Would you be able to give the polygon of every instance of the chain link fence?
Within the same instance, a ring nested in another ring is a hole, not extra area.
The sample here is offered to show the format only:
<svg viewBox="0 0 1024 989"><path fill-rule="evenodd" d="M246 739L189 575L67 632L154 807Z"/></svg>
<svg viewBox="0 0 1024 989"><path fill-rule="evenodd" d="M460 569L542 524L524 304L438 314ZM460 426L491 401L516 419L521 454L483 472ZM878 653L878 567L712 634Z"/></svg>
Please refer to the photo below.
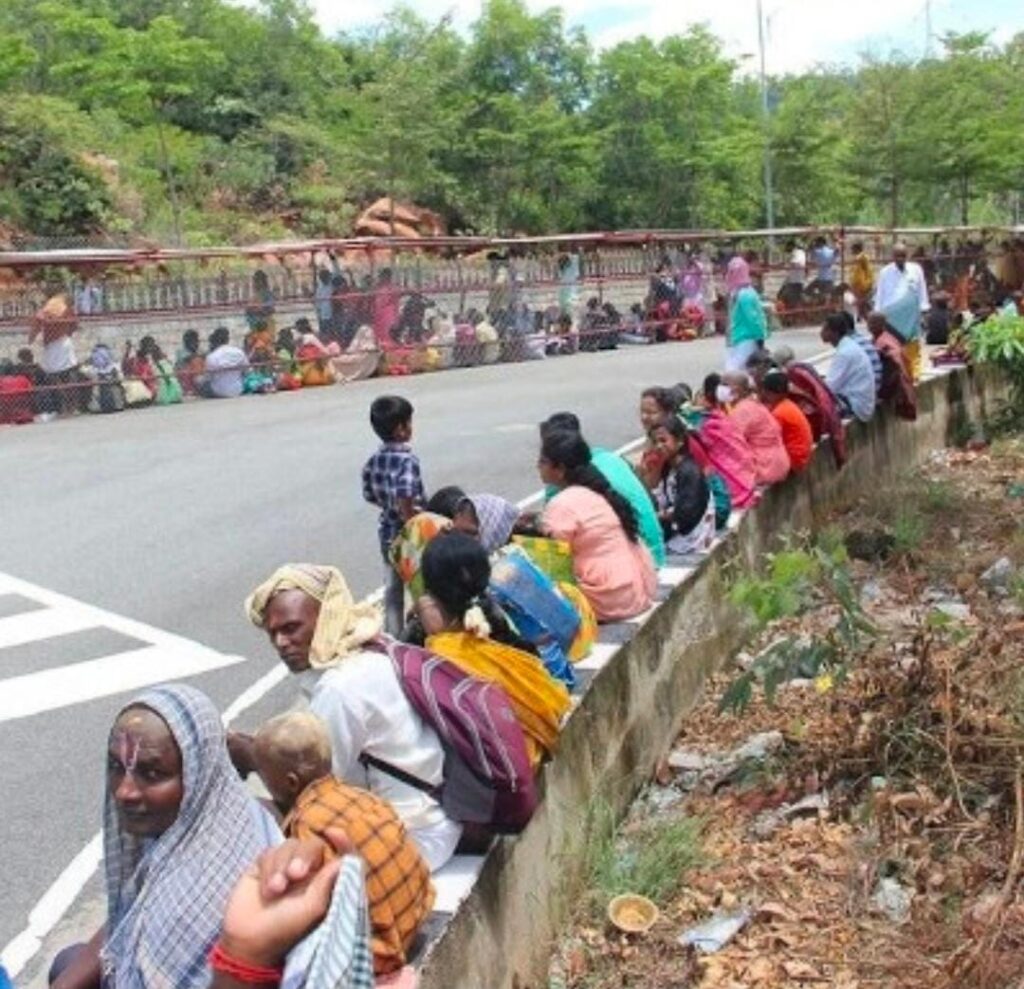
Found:
<svg viewBox="0 0 1024 989"><path fill-rule="evenodd" d="M815 228L797 230L697 233L654 231L523 240L329 241L200 250L121 249L108 245L0 253L0 422L24 422L87 411L106 412L195 396L226 397L332 384L378 375L400 375L487 364L547 359L584 352L686 340L725 332L727 317L725 274L729 258L743 253L775 329L819 323L829 311L867 303L857 292L857 267L875 271L889 259L895 239L905 238L933 288L951 294L962 307L992 303L1001 292L1019 289L1024 273L1024 243L1016 230L906 230Z"/></svg>

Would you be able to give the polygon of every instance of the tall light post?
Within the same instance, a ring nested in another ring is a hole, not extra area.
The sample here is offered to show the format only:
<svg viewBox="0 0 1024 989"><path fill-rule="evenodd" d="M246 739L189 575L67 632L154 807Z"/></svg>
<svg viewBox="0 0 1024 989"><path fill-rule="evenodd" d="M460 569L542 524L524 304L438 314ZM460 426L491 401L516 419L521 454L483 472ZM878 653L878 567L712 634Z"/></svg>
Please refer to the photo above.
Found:
<svg viewBox="0 0 1024 989"><path fill-rule="evenodd" d="M757 0L758 35L760 60L760 79L764 136L764 152L763 171L765 198L765 209L766 223L769 230L774 229L775 219L770 132L770 117L766 60L765 29L762 0Z"/></svg>

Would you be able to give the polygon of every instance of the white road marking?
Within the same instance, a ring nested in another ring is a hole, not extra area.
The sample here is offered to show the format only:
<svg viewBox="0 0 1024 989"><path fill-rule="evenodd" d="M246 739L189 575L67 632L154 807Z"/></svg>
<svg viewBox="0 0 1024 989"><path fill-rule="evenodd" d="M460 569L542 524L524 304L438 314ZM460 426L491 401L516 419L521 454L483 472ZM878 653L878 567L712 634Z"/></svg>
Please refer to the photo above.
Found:
<svg viewBox="0 0 1024 989"><path fill-rule="evenodd" d="M146 646L142 648L49 669L0 681L0 723L26 717L154 684L175 681L245 662L245 657L228 655L203 647L182 648L178 647Z"/></svg>
<svg viewBox="0 0 1024 989"><path fill-rule="evenodd" d="M97 832L85 847L80 851L38 902L29 915L27 927L6 945L0 955L0 963L5 967L12 978L16 977L41 948L43 940L71 908L82 890L99 867L102 857L102 832Z"/></svg>
<svg viewBox="0 0 1024 989"><path fill-rule="evenodd" d="M0 649L90 628L107 628L148 645L99 658L0 680L0 723L161 682L185 678L245 662L245 657L224 654L183 637L107 611L1 572L0 594L14 593L43 605L43 609L0 619ZM98 832L64 869L29 913L27 927L0 950L0 960L12 977L17 976L39 951L45 938L70 909L97 870L102 857L102 833ZM226 724L258 701L288 674L281 664L255 682L228 707L224 716Z"/></svg>
<svg viewBox="0 0 1024 989"><path fill-rule="evenodd" d="M92 617L76 609L65 608L61 609L46 608L11 616L0 619L0 649L17 646L44 639L97 627L97 623Z"/></svg>

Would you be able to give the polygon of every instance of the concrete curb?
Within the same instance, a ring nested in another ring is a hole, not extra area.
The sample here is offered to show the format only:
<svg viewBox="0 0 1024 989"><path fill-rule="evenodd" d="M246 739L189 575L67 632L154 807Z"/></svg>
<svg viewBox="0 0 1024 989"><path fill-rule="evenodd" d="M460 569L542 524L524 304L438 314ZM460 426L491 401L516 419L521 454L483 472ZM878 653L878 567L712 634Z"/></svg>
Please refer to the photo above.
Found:
<svg viewBox="0 0 1024 989"><path fill-rule="evenodd" d="M620 817L675 737L683 718L699 698L705 677L737 652L749 632L742 615L728 601L726 591L730 573L755 568L763 554L787 534L815 529L832 509L922 462L934 450L947 446L966 424L989 416L1008 389L1004 379L986 370L959 368L927 378L918 388L919 417L910 424L883 411L869 424L853 423L848 430L849 461L841 473L834 469L831 450L823 443L805 474L767 491L759 507L745 515L693 572L684 573L665 601L623 635L623 626L604 627L602 637L622 641L594 676L564 728L557 757L543 770L543 803L522 835L498 841L487 855L474 886L426 953L421 970L420 989L539 989L546 986L546 969L552 946L578 892L594 809L605 806Z"/></svg>

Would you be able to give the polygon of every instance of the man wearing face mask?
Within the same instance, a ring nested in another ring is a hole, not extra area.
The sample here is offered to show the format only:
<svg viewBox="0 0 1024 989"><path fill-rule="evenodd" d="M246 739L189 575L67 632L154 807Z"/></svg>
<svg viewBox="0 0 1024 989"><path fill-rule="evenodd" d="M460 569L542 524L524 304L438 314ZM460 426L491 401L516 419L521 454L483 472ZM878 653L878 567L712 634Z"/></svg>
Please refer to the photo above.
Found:
<svg viewBox="0 0 1024 989"><path fill-rule="evenodd" d="M892 262L884 267L879 275L874 302L874 310L883 314L902 340L906 358L915 382L920 378L922 357L920 339L921 316L931 308L924 272L918 263L908 260L908 249L904 243L899 242L894 246Z"/></svg>

